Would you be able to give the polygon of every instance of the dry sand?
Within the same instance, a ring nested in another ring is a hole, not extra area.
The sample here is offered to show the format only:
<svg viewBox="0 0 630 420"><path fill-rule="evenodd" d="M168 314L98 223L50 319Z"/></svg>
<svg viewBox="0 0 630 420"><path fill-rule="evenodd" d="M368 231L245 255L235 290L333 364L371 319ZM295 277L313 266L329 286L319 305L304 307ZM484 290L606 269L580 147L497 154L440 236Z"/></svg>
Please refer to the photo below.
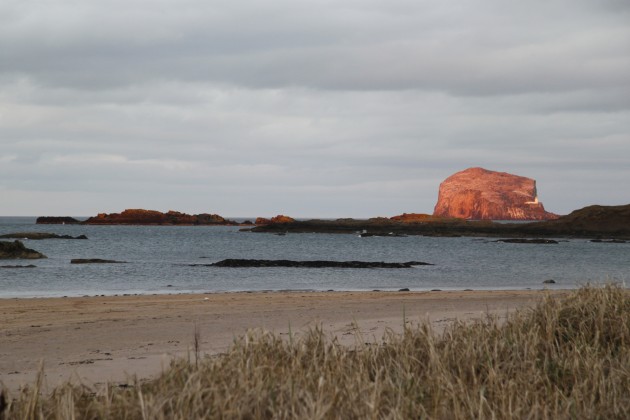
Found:
<svg viewBox="0 0 630 420"><path fill-rule="evenodd" d="M149 378L167 367L172 357L185 357L192 351L195 324L200 332L202 353L215 354L226 350L236 336L242 335L249 329L262 328L285 336L290 328L296 335L320 324L327 333L335 335L343 342L350 344L355 340L356 324L365 341L381 339L386 328L401 332L404 312L407 321L417 323L429 320L437 330L455 319L467 320L482 317L489 313L505 316L508 311L532 305L546 293L561 295L564 291L451 291L446 292L269 292L190 295L169 295L28 299L0 299L0 382L12 392L33 381L43 362L45 370L45 385L49 388L69 379L92 386L108 382L130 382L135 374L140 379Z"/></svg>

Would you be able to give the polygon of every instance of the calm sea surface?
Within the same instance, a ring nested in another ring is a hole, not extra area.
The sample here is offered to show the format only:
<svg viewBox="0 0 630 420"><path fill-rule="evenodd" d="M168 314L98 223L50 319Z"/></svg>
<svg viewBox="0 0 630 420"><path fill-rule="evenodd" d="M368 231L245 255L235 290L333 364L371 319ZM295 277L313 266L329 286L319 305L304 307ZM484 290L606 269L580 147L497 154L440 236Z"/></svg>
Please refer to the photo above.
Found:
<svg viewBox="0 0 630 420"><path fill-rule="evenodd" d="M35 260L0 260L0 265L35 264L36 268L14 269L0 268L0 297L71 296L106 294L206 292L274 290L397 290L408 286L411 290L450 289L542 289L544 279L555 279L554 288L575 288L588 282L597 283L612 281L630 283L630 243L622 244L592 243L587 240L566 240L557 245L512 244L498 243L486 238L440 238L413 236L396 238L378 237L361 238L355 235L315 234L290 234L283 236L268 234L240 232L238 227L108 226L36 225L35 218L0 217L0 234L19 232L49 232L74 236L85 234L89 240L24 240L25 245L47 255L49 259ZM401 262L413 260L429 262L436 265L404 269L237 268L191 267L185 264L208 264L227 258L282 259L303 260L351 260ZM100 258L127 261L127 264L104 264L70 265L72 258Z"/></svg>

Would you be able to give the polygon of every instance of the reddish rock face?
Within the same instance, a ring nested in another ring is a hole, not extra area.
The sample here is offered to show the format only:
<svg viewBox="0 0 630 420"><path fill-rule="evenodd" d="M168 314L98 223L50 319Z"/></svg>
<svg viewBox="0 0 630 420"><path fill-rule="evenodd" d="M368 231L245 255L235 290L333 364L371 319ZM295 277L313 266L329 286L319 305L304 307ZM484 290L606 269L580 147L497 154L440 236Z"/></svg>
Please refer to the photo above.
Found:
<svg viewBox="0 0 630 420"><path fill-rule="evenodd" d="M470 168L450 176L440 184L438 200L433 215L440 217L451 217L480 220L546 220L555 219L559 216L552 213L546 212L542 204L538 200L535 180L524 177L501 172L490 171L482 168Z"/></svg>
<svg viewBox="0 0 630 420"><path fill-rule="evenodd" d="M256 225L267 225L274 224L291 223L296 221L292 218L288 216L282 215L278 215L270 219L262 218L263 217L258 217L255 222Z"/></svg>
<svg viewBox="0 0 630 420"><path fill-rule="evenodd" d="M402 213L404 214L391 217L390 220L402 222L407 223L422 222L427 221L433 218L430 214L414 213Z"/></svg>
<svg viewBox="0 0 630 420"><path fill-rule="evenodd" d="M94 217L90 218L83 223L88 224L107 224L150 225L234 225L238 223L226 219L216 214L208 214L204 213L195 215L191 215L175 211L171 211L164 213L152 210L136 209L127 209L120 213L110 213L112 214L101 213Z"/></svg>

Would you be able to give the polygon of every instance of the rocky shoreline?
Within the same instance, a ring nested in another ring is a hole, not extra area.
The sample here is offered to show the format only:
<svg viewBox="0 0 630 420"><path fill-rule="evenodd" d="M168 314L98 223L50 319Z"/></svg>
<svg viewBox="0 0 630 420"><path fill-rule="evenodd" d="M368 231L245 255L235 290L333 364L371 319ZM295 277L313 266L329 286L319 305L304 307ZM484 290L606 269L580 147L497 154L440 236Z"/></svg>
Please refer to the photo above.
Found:
<svg viewBox="0 0 630 420"><path fill-rule="evenodd" d="M449 237L464 236L519 238L537 238L566 237L611 240L627 240L630 236L630 204L619 206L588 206L554 220L526 223L501 223L490 221L471 221L460 219L450 219L431 217L413 219L409 222L394 218L376 218L365 220L350 219L297 221L286 223L258 226L247 230L253 232L278 233L325 233L356 234L362 236L388 236L392 237L408 235L437 236Z"/></svg>

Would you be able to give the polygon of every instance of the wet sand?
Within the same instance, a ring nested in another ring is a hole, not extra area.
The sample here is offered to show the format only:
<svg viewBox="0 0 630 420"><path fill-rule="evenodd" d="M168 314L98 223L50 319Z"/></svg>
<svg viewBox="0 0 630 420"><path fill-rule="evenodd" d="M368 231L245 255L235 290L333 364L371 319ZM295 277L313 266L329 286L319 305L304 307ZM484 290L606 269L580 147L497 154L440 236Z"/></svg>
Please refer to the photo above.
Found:
<svg viewBox="0 0 630 420"><path fill-rule="evenodd" d="M185 357L192 352L195 327L200 333L202 354L215 354L225 351L237 336L243 335L247 330L260 328L284 335L291 331L298 335L312 327L321 325L326 332L339 338L344 343L353 344L358 330L365 341L379 340L387 328L401 332L404 319L413 324L428 320L437 331L456 319L467 320L483 317L489 313L505 317L509 311L534 305L544 294L563 295L565 291L528 291L360 292L273 292L58 298L0 299L0 382L13 393L25 384L33 383L42 364L45 372L45 387L49 389L69 379L92 386L107 382L118 383L150 378L168 366L172 357Z"/></svg>

